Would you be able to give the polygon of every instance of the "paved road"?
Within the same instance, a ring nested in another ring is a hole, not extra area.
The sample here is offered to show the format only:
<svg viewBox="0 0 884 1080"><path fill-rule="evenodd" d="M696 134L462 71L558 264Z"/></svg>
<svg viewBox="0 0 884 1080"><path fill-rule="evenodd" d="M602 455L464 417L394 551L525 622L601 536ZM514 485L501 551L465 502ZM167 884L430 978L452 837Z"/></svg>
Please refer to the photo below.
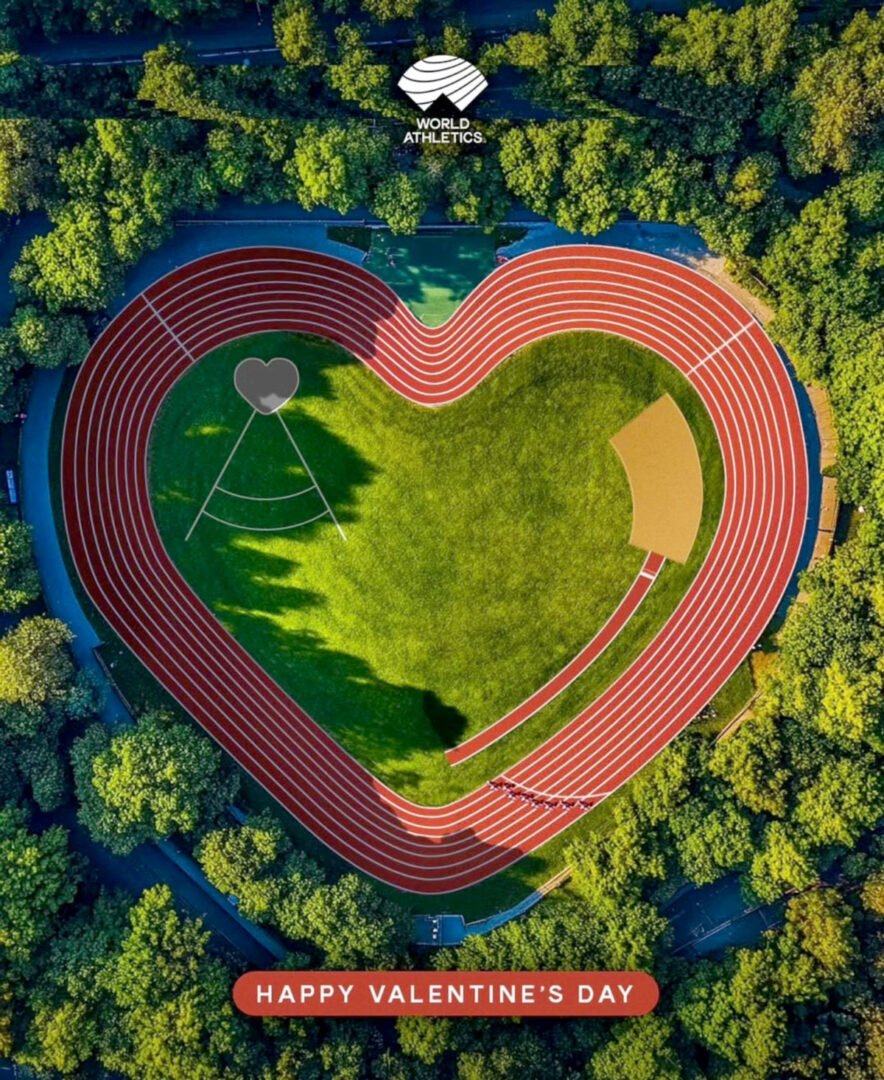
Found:
<svg viewBox="0 0 884 1080"><path fill-rule="evenodd" d="M661 910L671 923L673 934L672 952L696 958L715 954L729 947L745 947L755 944L763 932L782 923L785 907L784 899L765 905L747 906L741 892L739 875L732 874L708 886L698 887L687 885ZM473 923L467 923L461 915L446 914L418 916L415 920L415 939L419 946L450 946L460 944L469 936L488 933L531 910L549 892L548 888L534 892L509 909Z"/></svg>
<svg viewBox="0 0 884 1080"><path fill-rule="evenodd" d="M141 62L144 53L167 41L179 41L204 63L241 63L245 60L263 63L282 63L282 58L275 44L271 18L265 10L261 17L251 8L235 20L224 20L205 26L184 27L118 35L107 33L83 33L66 35L56 43L35 37L24 43L25 50L51 64L69 66L108 66ZM544 6L542 0L513 0L504 12L495 4L467 3L470 26L479 37L492 37L534 25L538 8ZM381 47L414 42L413 28L407 21L396 21L380 26L371 26L367 39L370 44ZM326 16L322 20L329 35L342 20Z"/></svg>
<svg viewBox="0 0 884 1080"><path fill-rule="evenodd" d="M688 957L706 956L730 947L745 947L755 944L763 932L782 923L790 893L769 904L747 906L742 894L738 874L730 875L702 888L686 884L662 911L672 923L674 935L674 951ZM809 889L835 886L841 879L844 859L849 856L842 856L820 873L819 881ZM876 838L884 829L884 825L880 825L863 836L854 851L867 852Z"/></svg>
<svg viewBox="0 0 884 1080"><path fill-rule="evenodd" d="M26 243L35 236L49 231L51 223L43 212L34 212L15 219L3 236L0 245L0 320L8 320L16 301L10 285L10 273L18 261L22 250Z"/></svg>
<svg viewBox="0 0 884 1080"><path fill-rule="evenodd" d="M58 41L49 41L42 37L34 37L23 42L24 50L54 65L73 66L112 66L140 63L144 53L167 41L179 41L204 63L281 63L282 59L274 40L271 18L266 4L259 10L250 8L240 16L203 26L166 27L160 30L116 35L108 32L68 34ZM512 0L504 6L484 0L466 0L464 7L469 24L478 39L490 39L535 26L537 10L554 8L553 0ZM411 43L414 39L412 26L405 20L370 28L367 41L377 47ZM630 0L634 10L651 10L661 14L682 14L689 5L688 0ZM811 19L821 4L807 4L799 16L804 21ZM876 10L881 2L860 3L852 0L850 8ZM728 9L738 8L743 0L718 0L718 6ZM331 34L339 19L323 15L326 30Z"/></svg>
<svg viewBox="0 0 884 1080"><path fill-rule="evenodd" d="M695 958L713 955L731 947L747 947L757 943L762 933L782 923L785 906L784 899L771 904L747 908L741 893L737 875L730 876L703 888L687 887L662 912L671 922L674 937L672 952ZM450 946L460 944L469 936L487 933L531 910L542 898L541 893L533 893L511 909L474 923L466 923L462 915L419 916L415 919L416 943L423 946Z"/></svg>
<svg viewBox="0 0 884 1080"><path fill-rule="evenodd" d="M278 958L277 950L262 945L228 902L220 897L220 903L212 896L175 860L169 859L157 845L144 844L127 856L115 855L102 845L93 841L84 827L77 821L75 808L68 806L52 813L35 815L32 823L35 828L42 829L52 824L60 824L69 831L71 848L85 856L103 884L116 889L123 889L136 896L156 884L167 884L174 894L177 906L191 916L199 917L212 932L255 967L267 967Z"/></svg>
<svg viewBox="0 0 884 1080"><path fill-rule="evenodd" d="M34 552L44 596L51 613L66 622L75 635L71 647L77 665L89 671L103 689L102 720L113 728L128 723L126 706L108 682L92 651L100 644L100 639L83 611L69 578L55 526L49 480L49 446L56 399L64 376L64 369L36 370L32 377L27 419L23 426L20 451L20 480L23 518L33 526Z"/></svg>
<svg viewBox="0 0 884 1080"><path fill-rule="evenodd" d="M674 940L673 951L684 956L697 957L712 955L730 947L745 947L755 944L763 932L782 923L785 909L785 899L764 905L747 905L741 893L739 875L732 874L709 885L700 887L688 886L681 890L662 911L672 925Z"/></svg>
<svg viewBox="0 0 884 1080"><path fill-rule="evenodd" d="M167 27L161 30L115 35L108 32L69 34L54 43L38 36L26 41L22 48L49 63L67 66L105 66L138 63L145 52L166 41L178 40L205 63L281 63L282 59L275 45L271 18L265 3L260 11L250 8L239 17L201 26ZM506 5L480 0L467 0L463 6L471 29L478 38L492 38L535 26L537 10L554 8L553 0L511 0ZM404 20L371 27L367 41L377 47L411 43L414 39L413 25ZM651 10L661 13L683 13L688 5L687 0L631 0L635 10ZM330 35L341 20L323 15L324 27ZM721 7L738 7L742 0L718 0Z"/></svg>

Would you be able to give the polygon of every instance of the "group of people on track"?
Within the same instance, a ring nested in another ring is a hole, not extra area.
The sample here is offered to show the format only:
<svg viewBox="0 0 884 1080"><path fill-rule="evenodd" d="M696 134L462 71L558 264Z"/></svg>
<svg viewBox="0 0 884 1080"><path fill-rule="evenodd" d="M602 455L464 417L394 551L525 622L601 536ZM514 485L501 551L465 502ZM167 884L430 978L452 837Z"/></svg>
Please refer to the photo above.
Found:
<svg viewBox="0 0 884 1080"><path fill-rule="evenodd" d="M514 782L498 778L488 781L488 787L505 791L507 799L517 799L545 809L576 809L591 810L596 804L596 800L585 798L544 796L522 788Z"/></svg>

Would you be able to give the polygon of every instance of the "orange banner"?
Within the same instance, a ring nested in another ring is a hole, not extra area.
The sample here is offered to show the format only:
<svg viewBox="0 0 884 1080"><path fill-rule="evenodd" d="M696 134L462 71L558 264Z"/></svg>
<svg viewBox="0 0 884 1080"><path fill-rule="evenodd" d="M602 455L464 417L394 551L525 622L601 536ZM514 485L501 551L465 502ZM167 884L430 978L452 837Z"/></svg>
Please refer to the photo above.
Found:
<svg viewBox="0 0 884 1080"><path fill-rule="evenodd" d="M233 989L234 1002L242 1012L255 1016L390 1017L408 1015L449 1016L637 1016L653 1011L659 999L659 988L652 976L639 972L355 972L343 971L301 972L253 971L240 976Z"/></svg>

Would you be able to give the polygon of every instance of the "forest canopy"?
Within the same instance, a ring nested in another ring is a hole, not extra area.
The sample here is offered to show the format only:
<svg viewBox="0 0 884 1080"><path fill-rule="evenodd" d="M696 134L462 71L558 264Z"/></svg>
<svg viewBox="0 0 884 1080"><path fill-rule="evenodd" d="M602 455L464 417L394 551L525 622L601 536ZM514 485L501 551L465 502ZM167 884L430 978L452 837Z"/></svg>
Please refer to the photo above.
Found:
<svg viewBox="0 0 884 1080"><path fill-rule="evenodd" d="M7 1L0 4L0 211L5 237L36 221L11 270L12 308L0 334L0 423L13 424L33 370L79 364L134 265L168 241L181 217L287 204L412 233L428 218L490 230L528 211L580 236L594 236L621 219L689 227L775 315L767 327L802 379L829 391L838 437L837 485L845 506L835 554L802 578L803 597L780 626L749 717L729 738L715 742L696 725L674 742L612 805L608 828L568 842L572 884L528 915L456 949L416 951L406 910L365 878L325 863L267 807L230 816L244 790L231 765L179 709L139 709L135 726L109 731L93 683L72 663L70 630L43 610L27 525L0 522L0 608L9 620L0 637L0 859L0 1053L49 1076L89 1077L99 1067L136 1080L286 1080L294 1076L401 1080L587 1077L591 1080L818 1077L864 1080L884 1074L884 845L879 834L884 798L884 11L776 0L655 14L619 0L558 0L514 29L471 25L472 8L434 0L287 0L258 6L278 49L261 62L216 62L189 41L207 28L253 25L253 9L237 0ZM184 844L209 881L285 945L289 967L646 968L662 983L662 1005L653 1016L616 1023L401 1020L394 1024L307 1021L259 1026L232 1010L229 987L243 965L159 884L135 895L109 888L82 852L86 838L124 859L141 844ZM475 61L492 83L471 119L487 138L480 148L401 144L415 114L394 83L415 59L441 50ZM668 906L679 889L709 886L735 876L748 905L774 905L779 921L754 944L695 961L675 952ZM73 65L100 40L111 52L133 32L145 46L136 62Z"/></svg>

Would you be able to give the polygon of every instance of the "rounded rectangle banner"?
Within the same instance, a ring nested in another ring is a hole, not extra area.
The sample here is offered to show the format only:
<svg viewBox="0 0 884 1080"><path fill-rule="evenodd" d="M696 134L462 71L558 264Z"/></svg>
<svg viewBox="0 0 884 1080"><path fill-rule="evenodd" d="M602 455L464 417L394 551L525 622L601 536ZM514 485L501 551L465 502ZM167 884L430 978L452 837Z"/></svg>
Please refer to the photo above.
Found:
<svg viewBox="0 0 884 1080"><path fill-rule="evenodd" d="M240 976L233 989L234 1003L244 1013L255 1016L392 1017L410 1015L445 1016L637 1016L653 1011L660 997L657 982L646 973L625 971L611 972L444 972L324 971L302 972L254 971Z"/></svg>

